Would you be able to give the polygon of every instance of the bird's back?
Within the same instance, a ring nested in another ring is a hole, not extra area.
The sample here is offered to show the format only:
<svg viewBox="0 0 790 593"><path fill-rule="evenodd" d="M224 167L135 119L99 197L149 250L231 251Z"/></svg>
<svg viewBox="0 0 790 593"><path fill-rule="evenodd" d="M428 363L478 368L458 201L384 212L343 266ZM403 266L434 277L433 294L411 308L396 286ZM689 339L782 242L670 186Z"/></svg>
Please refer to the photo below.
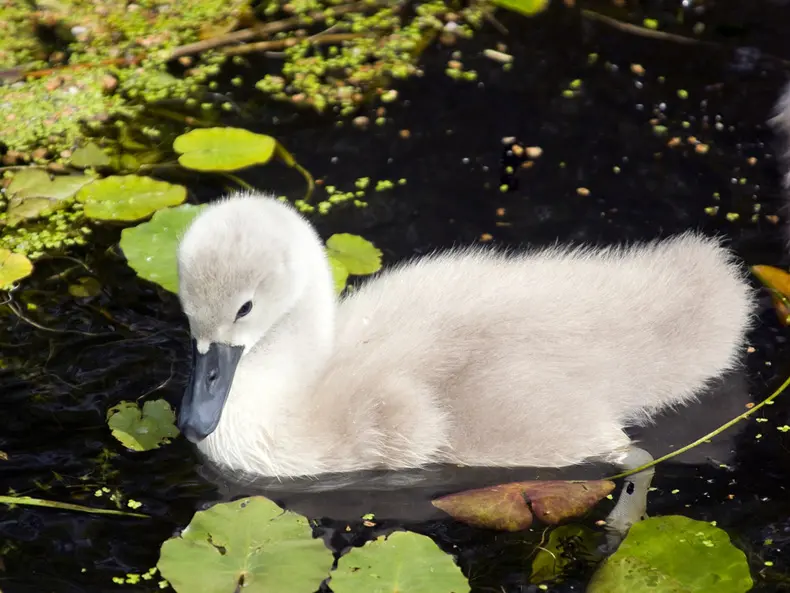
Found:
<svg viewBox="0 0 790 593"><path fill-rule="evenodd" d="M690 233L661 242L607 250L550 248L518 255L481 249L445 252L391 268L342 302L339 312L336 351L324 389L342 390L369 414L377 414L382 423L397 422L399 431L407 430L408 418L382 413L400 391L412 390L414 441L432 432L444 438L455 459L467 463L509 466L527 456L525 465L557 465L564 460L574 462L623 440L622 426L670 405L689 400L708 380L734 365L750 318L751 292L740 269L717 241ZM441 413L420 432L417 425L435 409ZM522 434L514 448L513 434Z"/></svg>

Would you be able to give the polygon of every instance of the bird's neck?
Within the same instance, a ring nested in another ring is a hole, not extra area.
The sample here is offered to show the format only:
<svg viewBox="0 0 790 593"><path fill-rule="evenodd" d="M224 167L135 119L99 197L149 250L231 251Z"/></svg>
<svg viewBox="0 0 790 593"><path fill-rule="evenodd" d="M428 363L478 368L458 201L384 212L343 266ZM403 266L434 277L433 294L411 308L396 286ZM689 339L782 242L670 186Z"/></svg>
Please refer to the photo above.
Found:
<svg viewBox="0 0 790 593"><path fill-rule="evenodd" d="M293 306L249 353L243 356L237 368L230 394L217 429L201 445L200 449L214 461L238 470L273 475L292 473L307 461L301 457L300 450L310 447L307 441L317 435L304 434L302 418L309 406L308 401L326 368L334 345L337 302L331 271L321 244L319 250L308 251L301 264L309 280Z"/></svg>

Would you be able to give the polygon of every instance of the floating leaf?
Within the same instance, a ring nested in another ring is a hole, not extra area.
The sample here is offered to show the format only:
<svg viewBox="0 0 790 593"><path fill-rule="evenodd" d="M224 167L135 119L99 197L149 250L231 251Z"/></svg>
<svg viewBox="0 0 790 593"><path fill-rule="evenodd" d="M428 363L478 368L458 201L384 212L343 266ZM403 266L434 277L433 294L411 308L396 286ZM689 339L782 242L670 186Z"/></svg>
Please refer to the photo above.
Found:
<svg viewBox="0 0 790 593"><path fill-rule="evenodd" d="M25 220L33 219L59 209L64 208L70 204L71 200L80 188L92 182L94 178L83 175L74 175L56 176L51 179L48 173L42 170L34 169L25 169L16 174L7 190L10 197L7 209L7 223L12 224Z"/></svg>
<svg viewBox="0 0 790 593"><path fill-rule="evenodd" d="M370 242L359 236L350 234L333 234L326 242L327 251L328 255L344 266L350 274L359 275L365 275L372 274L381 269L381 260L382 252Z"/></svg>
<svg viewBox="0 0 790 593"><path fill-rule="evenodd" d="M181 536L168 539L162 546L157 567L177 593L233 593L241 590L247 593L314 593L328 575L333 563L333 556L322 540L313 538L308 521L302 517L283 510L264 497L257 496L214 505L208 510L197 512Z"/></svg>
<svg viewBox="0 0 790 593"><path fill-rule="evenodd" d="M21 254L14 253L4 248L0 248L0 290L5 290L10 289L13 283L30 275L33 269L33 265L27 257Z"/></svg>
<svg viewBox="0 0 790 593"><path fill-rule="evenodd" d="M565 569L573 565L575 560L580 558L591 559L597 559L599 553L596 548L599 533L584 525L572 524L558 526L551 530L547 541L539 547L532 562L530 582L535 584L554 580L562 576Z"/></svg>
<svg viewBox="0 0 790 593"><path fill-rule="evenodd" d="M70 159L70 164L75 167L83 168L108 166L111 162L109 157L96 143L91 142L75 150Z"/></svg>
<svg viewBox="0 0 790 593"><path fill-rule="evenodd" d="M545 10L549 4L549 0L493 0L494 4L502 8L519 13L526 16L533 16Z"/></svg>
<svg viewBox="0 0 790 593"><path fill-rule="evenodd" d="M124 401L109 409L107 413L107 421L114 437L128 448L137 451L145 451L157 448L162 444L168 443L169 439L177 437L179 432L175 425L176 416L168 402L161 399L144 402L142 411L137 404L133 402Z"/></svg>
<svg viewBox="0 0 790 593"><path fill-rule="evenodd" d="M433 500L432 504L458 520L477 527L508 531L518 531L528 528L533 522L533 512L543 523L556 524L564 520L582 515L613 490L615 483L607 480L578 482L560 481L536 481L516 482L452 494Z"/></svg>
<svg viewBox="0 0 790 593"><path fill-rule="evenodd" d="M769 290L771 294L773 303L780 321L784 325L790 325L790 274L786 271L772 266L764 265L757 265L750 268L753 273Z"/></svg>
<svg viewBox="0 0 790 593"><path fill-rule="evenodd" d="M739 593L749 591L753 586L746 557L742 551L733 546L727 533L707 522L693 520L683 516L664 516L645 519L634 524L616 552L606 560L593 577L587 589L588 593L630 593L636 591L659 593Z"/></svg>
<svg viewBox="0 0 790 593"><path fill-rule="evenodd" d="M73 296L79 298L84 298L96 296L101 292L101 285L95 278L89 277L83 277L78 279L75 283L69 285L68 292Z"/></svg>
<svg viewBox="0 0 790 593"><path fill-rule="evenodd" d="M156 212L150 221L123 230L121 234L120 247L129 264L141 278L153 282L174 293L178 293L177 252L177 245L184 232L203 207L186 204L173 208L169 208Z"/></svg>
<svg viewBox="0 0 790 593"><path fill-rule="evenodd" d="M255 165L267 163L273 156L277 143L272 137L252 132L240 128L220 127L193 130L176 138L173 144L173 150L181 155L178 160L181 165L187 168L200 171L232 171Z"/></svg>
<svg viewBox="0 0 790 593"><path fill-rule="evenodd" d="M332 572L330 587L334 593L464 593L470 591L469 583L451 557L440 549L429 537L411 532L394 532L386 538L381 537L358 548L354 548L339 559L337 569Z"/></svg>
<svg viewBox="0 0 790 593"><path fill-rule="evenodd" d="M329 256L328 259L331 269L336 293L338 294L342 293L346 286L349 273L347 268L340 262L336 258Z"/></svg>
<svg viewBox="0 0 790 593"><path fill-rule="evenodd" d="M77 200L83 203L85 215L92 219L116 221L136 221L146 218L158 210L183 203L187 196L186 187L155 180L148 177L132 175L112 176L99 180L81 189L77 194Z"/></svg>

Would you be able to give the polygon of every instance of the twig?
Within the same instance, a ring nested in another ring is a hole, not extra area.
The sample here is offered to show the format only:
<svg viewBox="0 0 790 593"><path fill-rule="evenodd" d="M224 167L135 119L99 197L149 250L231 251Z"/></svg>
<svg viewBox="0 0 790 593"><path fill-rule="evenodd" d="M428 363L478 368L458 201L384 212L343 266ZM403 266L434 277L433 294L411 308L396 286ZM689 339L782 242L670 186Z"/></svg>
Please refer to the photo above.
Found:
<svg viewBox="0 0 790 593"><path fill-rule="evenodd" d="M288 48L302 42L308 42L315 45L319 45L335 43L367 36L369 34L363 33L340 33L336 34L328 34L314 39L290 37L285 39L265 41L237 46L227 48L222 52L228 55L240 55L269 50L280 50Z"/></svg>
<svg viewBox="0 0 790 593"><path fill-rule="evenodd" d="M790 376L782 384L782 385L763 401L711 432L705 435L693 442L679 449L632 470L604 478L606 480L613 480L628 476L642 471L683 453L709 440L740 421L745 419L753 414L761 408L772 403L774 399L784 392L787 387L790 386Z"/></svg>
<svg viewBox="0 0 790 593"><path fill-rule="evenodd" d="M236 31L176 48L171 53L169 58L174 59L185 56L190 55L236 43L248 41L255 38L266 37L304 24L305 16L295 16L283 20L266 23L253 27ZM392 3L387 0L383 0L372 4L368 2L359 2L332 8L330 15L326 15L324 11L317 11L306 16L314 23L324 21L330 16L335 16L357 11L368 11Z"/></svg>
<svg viewBox="0 0 790 593"><path fill-rule="evenodd" d="M645 37L676 42L684 44L698 44L702 45L715 46L716 44L671 33L654 30L620 21L614 18L586 9L581 9L582 16L602 22L620 30Z"/></svg>
<svg viewBox="0 0 790 593"><path fill-rule="evenodd" d="M55 333L65 334L69 333L94 337L108 335L114 335L110 333L101 333L85 332L77 330L63 330L46 327L28 318L17 308L13 302L8 302L7 305L12 312L18 317L30 325L40 330Z"/></svg>

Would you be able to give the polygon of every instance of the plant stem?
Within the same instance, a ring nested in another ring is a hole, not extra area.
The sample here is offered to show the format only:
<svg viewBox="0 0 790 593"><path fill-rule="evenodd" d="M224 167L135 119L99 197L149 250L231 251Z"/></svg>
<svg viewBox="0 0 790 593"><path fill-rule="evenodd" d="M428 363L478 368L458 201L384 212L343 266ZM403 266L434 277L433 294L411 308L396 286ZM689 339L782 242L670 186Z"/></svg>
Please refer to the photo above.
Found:
<svg viewBox="0 0 790 593"><path fill-rule="evenodd" d="M368 36L368 34L362 33L338 33L334 34L327 34L312 38L306 38L290 37L285 39L264 41L226 48L223 52L227 55L242 55L257 52L275 50L282 50L302 42L308 42L313 45L319 45L336 43Z"/></svg>
<svg viewBox="0 0 790 593"><path fill-rule="evenodd" d="M659 463L681 454L707 441L734 425L738 422L747 418L763 407L772 403L774 399L784 392L787 387L790 386L790 377L788 377L777 390L760 403L711 432L682 448L663 456L635 469L602 479L609 480L613 480L628 476L642 471Z"/></svg>
<svg viewBox="0 0 790 593"><path fill-rule="evenodd" d="M0 503L11 505L17 504L22 505L43 507L77 511L82 512L143 518L150 518L150 516L145 514L109 509L99 509L76 504L52 501L25 496L0 496Z"/></svg>

